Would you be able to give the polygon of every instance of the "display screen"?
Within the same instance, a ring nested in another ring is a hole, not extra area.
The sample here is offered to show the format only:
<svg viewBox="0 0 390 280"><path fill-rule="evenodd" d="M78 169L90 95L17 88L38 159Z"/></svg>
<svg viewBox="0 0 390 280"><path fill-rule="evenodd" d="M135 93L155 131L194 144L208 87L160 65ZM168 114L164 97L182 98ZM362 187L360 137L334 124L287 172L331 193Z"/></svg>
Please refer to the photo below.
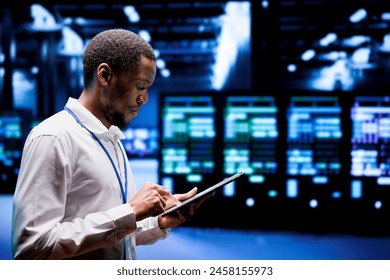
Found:
<svg viewBox="0 0 390 280"><path fill-rule="evenodd" d="M380 209L389 202L389 190L387 190L390 184L390 96L355 96L351 111L352 132L351 135L351 149L350 158L351 164L350 173L352 178L351 183L351 198L358 200L363 200L372 208Z"/></svg>
<svg viewBox="0 0 390 280"><path fill-rule="evenodd" d="M161 137L162 149L160 161L160 183L174 191L187 191L193 186L208 186L235 173L246 172L239 182L225 186L214 194L213 203L208 206L206 216L200 217L197 223L202 224L205 219L215 215L221 225L230 227L231 219L220 217L232 207L242 215L256 215L263 213L261 219L252 223L249 227L263 226L268 223L275 227L279 224L302 227L310 216L315 214L321 226L333 228L353 224L358 225L362 221L370 222L372 230L382 230L379 224L373 225L379 221L390 203L390 154L388 144L390 137L390 97L349 96L336 93L326 95L320 93L292 92L282 96L266 94L262 95L231 92L218 95L190 96L164 96L161 106Z"/></svg>
<svg viewBox="0 0 390 280"><path fill-rule="evenodd" d="M22 135L22 117L15 112L0 112L0 162L5 166L13 166L15 160L19 159L21 155L21 147L20 147Z"/></svg>
<svg viewBox="0 0 390 280"><path fill-rule="evenodd" d="M214 151L215 147L214 140L216 136L215 123L215 109L212 96L168 96L163 99L161 111L161 174L165 179L166 185L168 180L172 179L171 175L182 175L187 183L198 183L203 181L205 175L210 175L214 173L215 169L215 160Z"/></svg>
<svg viewBox="0 0 390 280"><path fill-rule="evenodd" d="M22 121L20 116L18 115L9 113L9 114L5 113L1 113L0 116L0 139L18 139L22 138L22 130L21 123Z"/></svg>
<svg viewBox="0 0 390 280"><path fill-rule="evenodd" d="M343 135L341 118L342 110L338 96L291 96L286 112L287 120L286 177L286 194L287 198L301 198L300 203L305 207L331 207L332 203L332 199L338 199L345 195L342 186L343 177L340 176L342 166L341 159L341 143Z"/></svg>
<svg viewBox="0 0 390 280"><path fill-rule="evenodd" d="M157 128L153 128L139 127L138 128L128 127L123 132L126 138L121 140L129 159L139 158L143 158L158 157L158 151L159 147L158 138L159 137Z"/></svg>
<svg viewBox="0 0 390 280"><path fill-rule="evenodd" d="M0 183L0 193L12 193L15 187L18 174L22 150L23 138L24 140L23 129L22 115L15 111L1 111L0 114Z"/></svg>
<svg viewBox="0 0 390 280"><path fill-rule="evenodd" d="M277 117L277 109L273 97L251 96L229 96L227 98L224 115L224 174L232 174L240 172L244 172L250 176L252 182L260 182L264 181L264 174L275 174L277 169L276 148L276 144L275 140L278 138Z"/></svg>
<svg viewBox="0 0 390 280"><path fill-rule="evenodd" d="M351 141L352 145L351 158L352 163L351 168L351 174L355 177L376 177L379 184L390 185L390 151L389 147L390 133L390 98L386 97L356 97L353 107L351 108L352 130L352 137Z"/></svg>

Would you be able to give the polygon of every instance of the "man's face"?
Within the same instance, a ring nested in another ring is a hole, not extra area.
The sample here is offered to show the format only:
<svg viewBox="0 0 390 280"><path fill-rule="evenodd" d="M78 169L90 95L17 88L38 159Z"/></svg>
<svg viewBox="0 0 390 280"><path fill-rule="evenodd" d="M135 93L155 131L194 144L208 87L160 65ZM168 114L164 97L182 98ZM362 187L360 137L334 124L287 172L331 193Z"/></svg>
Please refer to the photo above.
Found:
<svg viewBox="0 0 390 280"><path fill-rule="evenodd" d="M122 73L113 75L112 79L105 89L103 96L103 110L104 116L109 123L122 129L126 127L131 120L136 117L141 107L141 104L145 104L148 99L148 89L153 83L155 78L156 72L155 62L153 60L143 57L141 60L137 74L133 71L129 71Z"/></svg>

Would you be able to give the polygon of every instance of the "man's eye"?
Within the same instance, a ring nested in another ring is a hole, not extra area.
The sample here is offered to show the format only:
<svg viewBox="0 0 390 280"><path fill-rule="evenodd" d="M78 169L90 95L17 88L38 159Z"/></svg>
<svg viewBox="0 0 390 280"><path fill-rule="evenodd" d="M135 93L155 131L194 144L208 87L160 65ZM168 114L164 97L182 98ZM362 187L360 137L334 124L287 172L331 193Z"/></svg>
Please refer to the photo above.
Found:
<svg viewBox="0 0 390 280"><path fill-rule="evenodd" d="M146 89L145 87L137 86L137 90L140 91L142 91Z"/></svg>

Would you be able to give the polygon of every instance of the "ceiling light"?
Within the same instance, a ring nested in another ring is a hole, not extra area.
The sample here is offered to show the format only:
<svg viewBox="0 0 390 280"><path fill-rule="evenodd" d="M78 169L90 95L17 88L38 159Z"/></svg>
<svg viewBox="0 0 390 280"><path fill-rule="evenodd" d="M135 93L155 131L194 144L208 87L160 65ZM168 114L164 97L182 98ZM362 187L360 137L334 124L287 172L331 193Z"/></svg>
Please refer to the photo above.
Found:
<svg viewBox="0 0 390 280"><path fill-rule="evenodd" d="M366 10L361 8L362 9L357 10L354 14L351 15L349 19L352 23L356 23L361 21L365 18L367 17L367 13Z"/></svg>
<svg viewBox="0 0 390 280"><path fill-rule="evenodd" d="M134 6L128 5L130 6L125 6L123 10L125 14L128 18L129 22L136 23L140 21L140 16L136 10Z"/></svg>

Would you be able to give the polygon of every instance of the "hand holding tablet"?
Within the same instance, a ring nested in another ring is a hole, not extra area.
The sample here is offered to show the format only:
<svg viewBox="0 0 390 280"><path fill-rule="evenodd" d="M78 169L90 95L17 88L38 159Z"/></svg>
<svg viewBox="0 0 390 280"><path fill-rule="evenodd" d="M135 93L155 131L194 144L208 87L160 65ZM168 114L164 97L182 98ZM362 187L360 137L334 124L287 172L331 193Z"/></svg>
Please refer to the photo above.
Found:
<svg viewBox="0 0 390 280"><path fill-rule="evenodd" d="M206 196L207 195L212 194L210 193L220 187L227 185L246 173L242 172L234 175L210 187L203 191L184 201L166 210L162 215L163 217L170 214L187 205L195 201L196 200Z"/></svg>

